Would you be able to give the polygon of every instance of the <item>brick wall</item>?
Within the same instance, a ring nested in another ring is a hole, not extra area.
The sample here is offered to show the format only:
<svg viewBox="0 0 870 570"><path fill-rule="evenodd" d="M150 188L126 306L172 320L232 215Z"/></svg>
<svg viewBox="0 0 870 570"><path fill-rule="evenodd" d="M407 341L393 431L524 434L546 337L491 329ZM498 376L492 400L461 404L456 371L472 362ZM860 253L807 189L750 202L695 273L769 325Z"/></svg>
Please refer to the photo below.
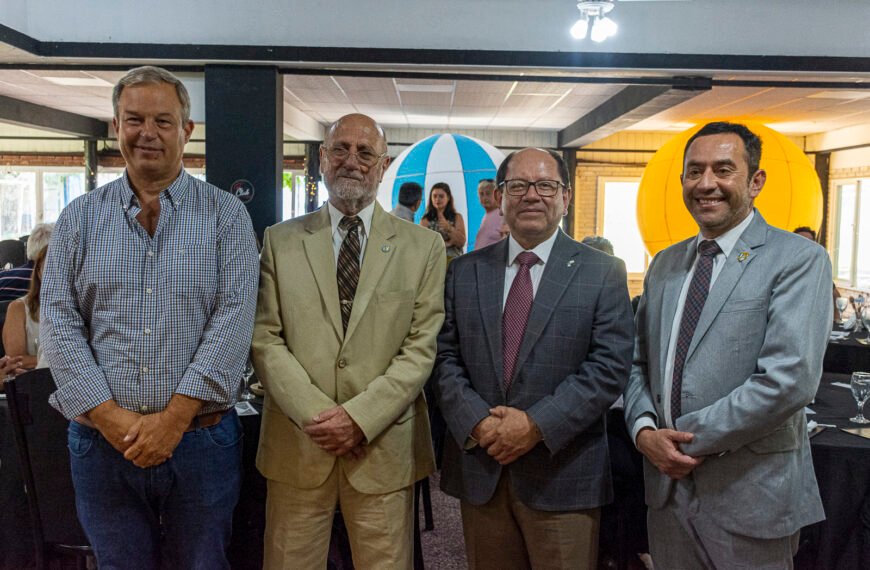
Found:
<svg viewBox="0 0 870 570"><path fill-rule="evenodd" d="M578 241L587 236L600 234L602 229L598 227L597 217L599 194L598 190L600 178L640 178L645 168L641 165L633 165L578 162L574 183L575 192L574 203L574 236ZM642 277L630 277L628 284L630 297L641 294L643 283Z"/></svg>

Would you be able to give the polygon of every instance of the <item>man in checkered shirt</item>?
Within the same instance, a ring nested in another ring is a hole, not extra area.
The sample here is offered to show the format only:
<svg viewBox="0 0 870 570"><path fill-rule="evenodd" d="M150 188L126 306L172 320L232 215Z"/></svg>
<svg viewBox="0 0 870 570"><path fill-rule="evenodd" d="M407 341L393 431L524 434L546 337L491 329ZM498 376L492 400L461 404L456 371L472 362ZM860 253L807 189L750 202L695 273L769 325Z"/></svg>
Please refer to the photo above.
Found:
<svg viewBox="0 0 870 570"><path fill-rule="evenodd" d="M60 215L49 250L42 291L41 340L58 389L49 402L70 420L69 445L78 516L94 550L99 568L228 568L225 553L241 479L241 426L233 409L252 334L259 266L255 240L248 212L237 198L184 172L181 156L193 130L188 92L178 79L161 68L143 67L129 71L113 89L114 125L126 167L125 176L73 201Z"/></svg>

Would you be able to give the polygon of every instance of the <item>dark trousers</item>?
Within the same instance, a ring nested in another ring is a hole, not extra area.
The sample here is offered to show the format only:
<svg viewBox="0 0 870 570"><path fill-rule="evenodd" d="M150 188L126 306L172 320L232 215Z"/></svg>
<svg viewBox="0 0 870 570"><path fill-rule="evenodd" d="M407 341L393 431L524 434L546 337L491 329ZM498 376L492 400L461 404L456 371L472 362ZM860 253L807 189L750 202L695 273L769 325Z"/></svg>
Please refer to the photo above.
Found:
<svg viewBox="0 0 870 570"><path fill-rule="evenodd" d="M239 496L241 477L242 428L236 413L232 410L216 425L187 432L169 460L158 466L142 469L129 462L95 430L71 421L68 437L72 474L79 520L92 546L100 569L142 570L160 568L217 570L230 567L225 556L231 533L233 511Z"/></svg>

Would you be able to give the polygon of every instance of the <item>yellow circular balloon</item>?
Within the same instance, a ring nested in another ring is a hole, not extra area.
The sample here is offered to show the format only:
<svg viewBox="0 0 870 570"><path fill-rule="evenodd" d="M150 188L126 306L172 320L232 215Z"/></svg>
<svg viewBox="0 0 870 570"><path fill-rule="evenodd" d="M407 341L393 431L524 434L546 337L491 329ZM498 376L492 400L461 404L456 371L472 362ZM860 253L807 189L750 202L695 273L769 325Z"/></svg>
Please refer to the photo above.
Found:
<svg viewBox="0 0 870 570"><path fill-rule="evenodd" d="M818 231L823 215L823 200L819 179L809 158L787 137L759 123L743 122L746 126L762 139L762 156L760 166L767 174L766 183L754 203L769 224L788 231L800 226L809 226ZM669 246L698 233L698 227L683 203L680 175L683 167L683 150L688 139L704 125L698 125L676 136L660 148L646 166L640 184L637 201L637 215L640 232L648 252L652 256Z"/></svg>

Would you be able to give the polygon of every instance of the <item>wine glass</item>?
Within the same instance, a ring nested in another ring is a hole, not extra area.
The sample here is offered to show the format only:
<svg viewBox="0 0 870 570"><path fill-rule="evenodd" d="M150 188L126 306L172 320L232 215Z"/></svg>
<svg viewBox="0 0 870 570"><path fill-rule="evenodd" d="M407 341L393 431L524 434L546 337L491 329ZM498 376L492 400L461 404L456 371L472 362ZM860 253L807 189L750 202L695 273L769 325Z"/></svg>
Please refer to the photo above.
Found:
<svg viewBox="0 0 870 570"><path fill-rule="evenodd" d="M249 401L255 399L255 395L249 390L251 377L254 375L254 369L250 360L247 360L242 374L243 378L243 390L240 396L240 400Z"/></svg>
<svg viewBox="0 0 870 570"><path fill-rule="evenodd" d="M850 422L861 424L865 424L870 423L870 421L863 416L863 408L865 403L870 395L870 372L854 372L851 377L851 390L858 406L858 413L855 417L849 418Z"/></svg>
<svg viewBox="0 0 870 570"><path fill-rule="evenodd" d="M870 344L870 306L865 306L861 311L859 316L864 325L865 330L868 335L864 338L857 338L856 340L860 343L865 345Z"/></svg>
<svg viewBox="0 0 870 570"><path fill-rule="evenodd" d="M835 304L836 307L840 316L840 324L843 325L847 320L844 313L848 307L848 299L844 297L837 297Z"/></svg>

